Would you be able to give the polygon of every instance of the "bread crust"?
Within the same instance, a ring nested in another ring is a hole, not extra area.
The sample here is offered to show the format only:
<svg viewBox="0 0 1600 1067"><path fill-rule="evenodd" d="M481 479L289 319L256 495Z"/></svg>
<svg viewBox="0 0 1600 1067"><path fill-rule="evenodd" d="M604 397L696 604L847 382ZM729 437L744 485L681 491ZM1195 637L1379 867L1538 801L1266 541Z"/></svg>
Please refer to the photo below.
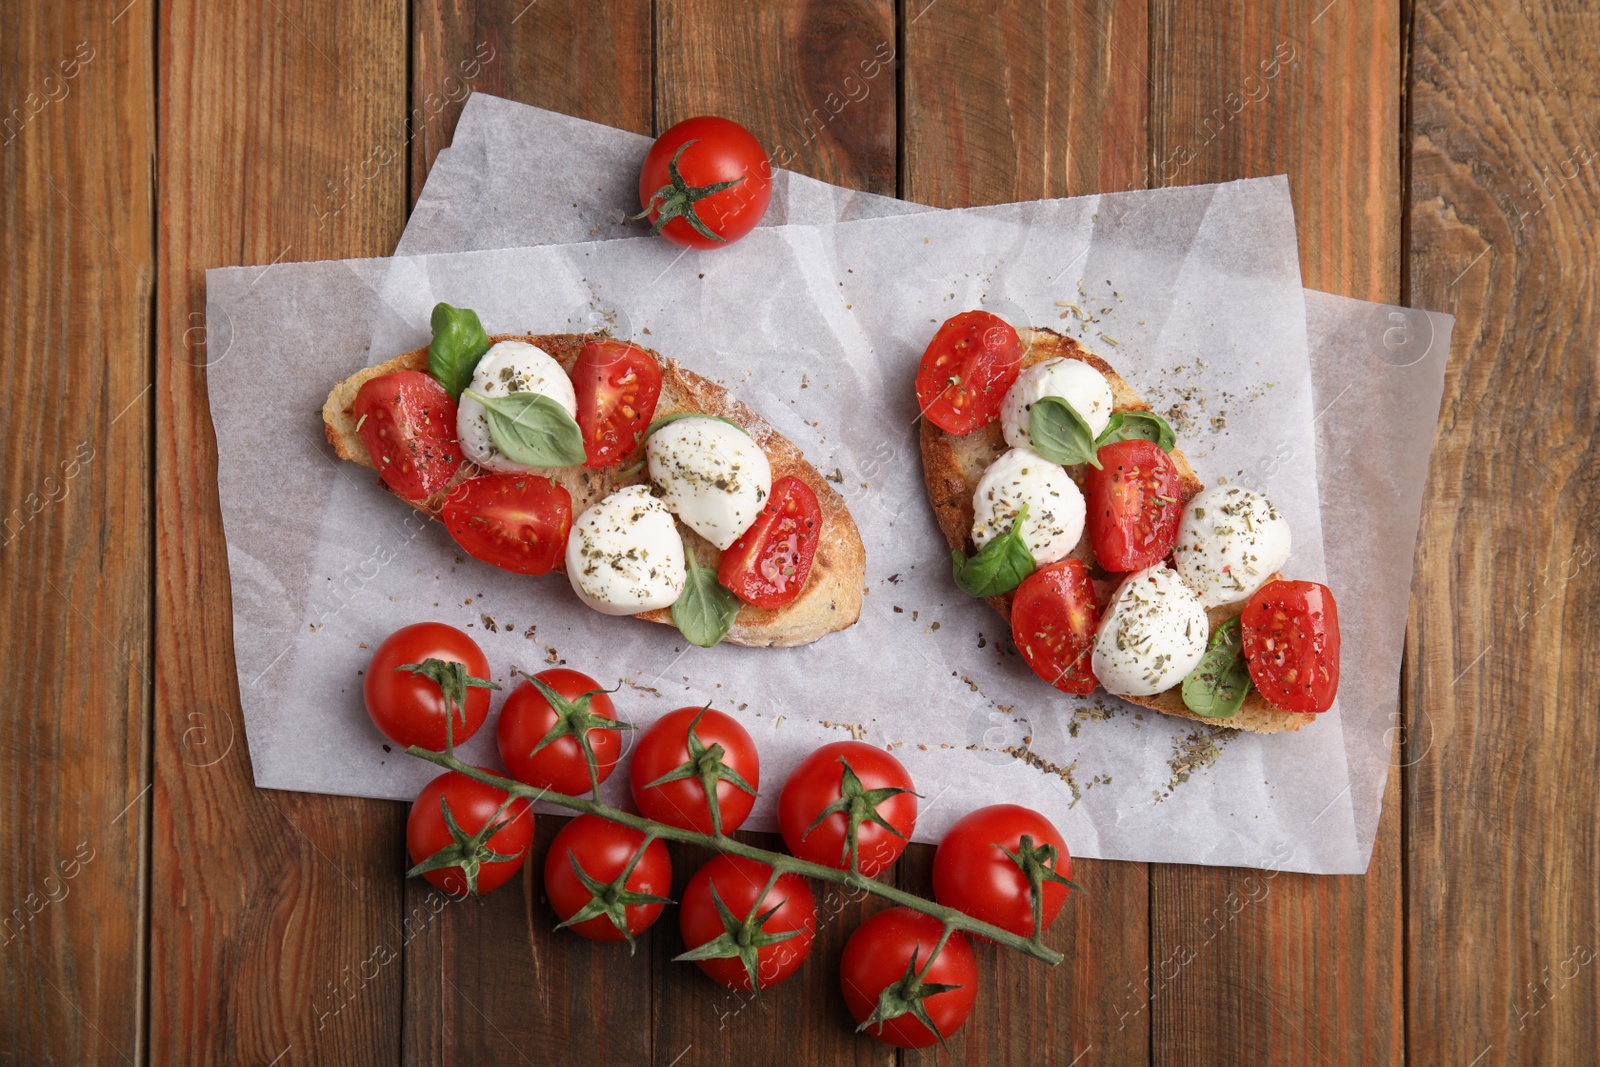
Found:
<svg viewBox="0 0 1600 1067"><path fill-rule="evenodd" d="M949 546L969 554L976 550L970 536L974 518L973 497L982 474L1007 448L999 420L967 435L952 435L923 418L920 427L920 444L926 489L940 527ZM1266 733L1297 730L1315 720L1316 715L1287 712L1273 707L1253 687L1239 711L1231 719L1208 719L1191 712L1183 703L1179 686L1152 696L1119 698L1150 709L1211 724ZM1109 363L1087 350L1075 340L1048 329L1028 329L1019 332L1026 347L1021 365L1025 368L1058 356L1083 361L1098 370L1111 385L1114 411L1152 410ZM1181 449L1174 449L1171 456L1180 478L1182 500L1185 505L1204 488ZM1096 594L1103 604L1121 580L1120 574L1095 577ZM1086 536L1070 555L1087 563L1093 576L1101 574ZM1212 629L1242 612L1242 603L1208 611ZM1013 593L987 598L987 602L1009 623ZM1081 489L1086 476L1086 464L1065 468Z"/></svg>
<svg viewBox="0 0 1600 1067"><path fill-rule="evenodd" d="M822 526L812 570L798 599L779 609L768 609L744 603L725 641L748 647L788 647L807 644L854 624L859 619L865 580L865 551L859 532L842 497L804 457L798 448L722 387L652 350L638 346L662 366L663 382L657 417L688 411L727 418L741 425L768 456L774 481L785 476L799 477L814 491L822 511ZM331 391L322 410L327 440L339 458L377 469L357 431L352 406L362 384L373 378L404 370L427 371L427 348L421 348L360 371L340 381ZM648 482L643 470L624 477L620 467L592 470L579 466L541 472L571 493L574 518L619 487ZM501 335L491 335L490 344L508 340L531 342L556 359L569 374L586 342L606 338L597 334ZM436 519L453 485L484 472L465 460L450 485L415 506ZM705 566L717 567L721 550L680 523L686 546ZM658 609L634 617L672 626L670 609Z"/></svg>

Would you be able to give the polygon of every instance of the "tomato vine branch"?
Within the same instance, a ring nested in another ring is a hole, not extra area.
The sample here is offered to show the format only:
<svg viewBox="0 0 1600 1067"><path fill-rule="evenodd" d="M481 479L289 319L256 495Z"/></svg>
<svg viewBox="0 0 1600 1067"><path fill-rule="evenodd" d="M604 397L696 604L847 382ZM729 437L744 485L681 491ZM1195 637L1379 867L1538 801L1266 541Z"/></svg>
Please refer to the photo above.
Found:
<svg viewBox="0 0 1600 1067"><path fill-rule="evenodd" d="M949 930L979 936L1055 966L1062 961L1064 955L1044 945L1037 930L1031 939L982 921L960 911L853 872L812 863L787 854L769 851L721 834L706 834L665 824L609 806L601 801L538 789L469 764L450 753L413 746L407 750L409 754L511 794L534 802L545 801L570 810L597 816L657 838L702 846L767 864L779 873L790 873L859 890L938 919Z"/></svg>

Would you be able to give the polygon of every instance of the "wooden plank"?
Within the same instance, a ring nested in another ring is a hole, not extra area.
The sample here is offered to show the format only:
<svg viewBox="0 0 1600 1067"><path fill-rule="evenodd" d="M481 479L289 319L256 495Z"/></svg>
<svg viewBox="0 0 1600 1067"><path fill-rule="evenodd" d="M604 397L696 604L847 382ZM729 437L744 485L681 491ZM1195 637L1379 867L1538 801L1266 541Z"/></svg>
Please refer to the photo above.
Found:
<svg viewBox="0 0 1600 1067"><path fill-rule="evenodd" d="M521 892L508 887L477 903L453 904L406 944L403 1059L412 1063L535 1062L541 1064L646 1063L651 1049L651 938L642 939L636 955L553 930L557 921L543 898L542 863L551 838L564 820L540 816L535 850L524 873ZM651 119L651 6L648 0L616 0L593 4L575 0L486 0L445 5L414 4L412 100L419 132L411 142L412 198L418 194L439 149L447 145L467 87L640 132L649 132ZM438 907L436 893L415 879L406 888L406 912L420 922ZM602 1020L592 1031L574 1020Z"/></svg>
<svg viewBox="0 0 1600 1067"><path fill-rule="evenodd" d="M138 1061L142 1043L145 879L149 805L141 790L147 756L149 651L151 377L149 299L153 282L150 173L154 139L150 4L112 22L104 5L74 1L48 5L7 5L0 13L0 166L5 232L0 318L8 361L8 401L0 411L0 654L13 671L12 695L0 720L0 813L9 829L0 879L0 1062L102 1064Z"/></svg>
<svg viewBox="0 0 1600 1067"><path fill-rule="evenodd" d="M215 444L208 412L204 365L227 354L202 347L205 266L386 254L401 231L405 206L404 166L372 164L404 147L396 130L406 102L404 18L383 0L219 5L178 0L163 7L160 21L157 414L156 650L151 932L150 1059L158 1063L396 1062L399 1058L401 886L403 805L259 790L253 786L231 649L229 582L217 497Z"/></svg>
<svg viewBox="0 0 1600 1067"><path fill-rule="evenodd" d="M651 133L652 110L651 3L647 0L536 0L460 0L452 5L413 2L412 89L411 201L415 203L437 151L448 146L462 105L471 91L484 92L641 133Z"/></svg>
<svg viewBox="0 0 1600 1067"><path fill-rule="evenodd" d="M655 45L657 130L700 113L724 115L745 125L761 140L775 164L845 186L892 195L896 185L895 11L889 0L831 0L779 5L752 5L733 0L671 0L656 7ZM668 962L683 948L673 914L655 938L655 1064L685 1066L730 1063L891 1064L895 1051L871 1039L856 1037L838 991L838 962L846 938L877 905L868 898L816 888L823 921L806 967L758 1004L709 982L689 965ZM675 854L675 871L680 887L706 854ZM782 847L776 834L755 837L766 847Z"/></svg>
<svg viewBox="0 0 1600 1067"><path fill-rule="evenodd" d="M895 16L891 0L813 0L801 3L752 5L733 0L669 0L656 8L656 130L699 114L718 114L746 125L765 146L774 164L847 187L893 195L896 182Z"/></svg>
<svg viewBox="0 0 1600 1067"><path fill-rule="evenodd" d="M1189 184L1288 171L1297 215L1305 285L1377 301L1396 302L1401 230L1397 198L1400 65L1399 18L1394 3L1350 4L1314 0L1270 7L1234 0L1194 4L1163 0L1152 5L1153 94L1150 159L1153 185ZM1371 866L1365 877L1321 877L1167 865L1152 867L1151 918L1152 993L1150 1007L1154 1062L1208 1064L1249 1058L1263 1062L1399 1062L1403 1051L1401 888L1397 782L1392 777Z"/></svg>
<svg viewBox="0 0 1600 1067"><path fill-rule="evenodd" d="M1010 2L983 6L908 0L902 10L905 47L903 196L945 208L1142 187L1147 150L1146 7L1131 0L1099 4ZM977 947L984 986L970 1021L954 1043L953 1063L1142 1063L1148 1059L1148 1020L1141 1012L1147 957L1147 867L1142 864L1083 861L1073 875L1090 893L1072 898L1049 938L1068 958L1054 970L989 946ZM918 845L903 862L903 886L929 893L932 849ZM908 1052L901 1063L920 1063L921 1057Z"/></svg>
<svg viewBox="0 0 1600 1067"><path fill-rule="evenodd" d="M1600 501L1593 472L1600 456L1595 403L1600 333L1594 221L1600 209L1595 173L1600 50L1591 13L1558 3L1416 6L1413 52L1409 280L1414 303L1452 310L1458 318L1419 551L1407 685L1413 734L1431 744L1410 775L1408 815L1408 1059L1417 1063L1591 1063L1600 1044L1600 944L1600 823L1592 785L1600 752L1597 598L1600 594Z"/></svg>

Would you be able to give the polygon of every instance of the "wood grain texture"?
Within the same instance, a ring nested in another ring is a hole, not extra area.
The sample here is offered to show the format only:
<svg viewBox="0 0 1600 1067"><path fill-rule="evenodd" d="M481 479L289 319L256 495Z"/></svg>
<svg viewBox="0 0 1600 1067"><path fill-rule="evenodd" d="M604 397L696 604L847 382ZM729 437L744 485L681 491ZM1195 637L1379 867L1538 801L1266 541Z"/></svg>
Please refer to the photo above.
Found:
<svg viewBox="0 0 1600 1067"><path fill-rule="evenodd" d="M469 92L480 91L640 133L651 133L652 107L651 0L453 0L449 3L416 2L412 5L411 167L410 202L416 202L438 150L449 145L456 121Z"/></svg>
<svg viewBox="0 0 1600 1067"><path fill-rule="evenodd" d="M554 929L556 921L543 897L542 858L562 818L540 816L536 848L524 872L522 899L508 888L480 902L452 906L406 943L403 1062L418 1063L532 1062L540 1065L648 1062L652 1046L651 960L655 941L642 937L637 955ZM648 0L544 0L530 5L527 0L460 1L447 5L415 4L411 95L414 107L430 93L439 93L449 106L425 119L411 145L413 201L460 110L445 79L467 83L463 60L480 62L472 88L647 134L651 121L651 6ZM428 885L412 879L406 886L407 913L431 914L434 894ZM591 1017L610 1024L586 1030Z"/></svg>
<svg viewBox="0 0 1600 1067"><path fill-rule="evenodd" d="M952 207L1141 187L1147 155L1146 11L1143 3L1078 4L1017 2L977 4L907 0L903 8L905 60L903 195L909 200ZM1147 972L1147 865L1084 861L1073 875L1090 893L1072 897L1049 937L1068 956L1053 970L986 945L977 947L984 988L969 1022L952 1043L951 1063L1125 1064L1148 1060L1149 1020L1143 1010ZM904 888L930 892L932 848L917 845L904 863ZM904 1053L903 1065L933 1061L933 1053Z"/></svg>
<svg viewBox="0 0 1600 1067"><path fill-rule="evenodd" d="M8 356L8 400L0 409L0 651L12 677L0 722L0 816L8 827L0 876L0 1064L113 1064L139 1057L143 1038L144 889L149 803L143 792L149 719L150 439L151 164L153 155L151 11L131 12L113 26L99 4L7 5L0 13L0 194L5 231L0 331Z"/></svg>
<svg viewBox="0 0 1600 1067"><path fill-rule="evenodd" d="M1600 193L1596 172L1600 94L1593 12L1555 3L1417 5L1413 46L1410 295L1417 305L1450 308L1459 317L1423 519L1408 655L1409 732L1428 745L1410 773L1408 903L1409 1059L1417 1063L1586 1063L1600 1046L1600 892L1600 820L1593 783L1600 752L1597 597L1600 593L1596 379L1600 373L1596 230Z"/></svg>
<svg viewBox="0 0 1600 1067"><path fill-rule="evenodd" d="M156 645L151 932L150 1060L157 1063L393 1063L399 1059L401 970L391 957L401 935L402 805L257 790L245 746L233 657L228 572L217 498L215 445L206 398L205 365L229 358L224 339L203 347L204 274L207 265L386 254L405 220L404 163L378 162L405 110L405 24L392 2L361 0L328 4L275 0L260 6L179 2L161 8L158 185Z"/></svg>
<svg viewBox="0 0 1600 1067"><path fill-rule="evenodd" d="M1158 2L1152 6L1151 178L1154 185L1192 184L1288 171L1297 220L1305 285L1380 302L1397 302L1401 231L1398 199L1400 54L1396 5L1311 1L1268 8L1236 0L1200 4ZM1271 1063L1399 1063L1403 1054L1402 945L1398 783L1392 778L1374 852L1366 877L1332 877L1170 865L1151 867L1152 1063L1209 1064L1248 1056Z"/></svg>
<svg viewBox="0 0 1600 1067"><path fill-rule="evenodd" d="M1144 188L1148 99L1146 3L1127 0L976 3L904 0L901 12L905 53L903 198L940 207L956 207Z"/></svg>
<svg viewBox="0 0 1600 1067"><path fill-rule="evenodd" d="M896 153L895 15L891 0L828 0L753 5L735 0L665 0L656 7L655 39L657 131L699 114L718 114L744 124L765 146L774 164L851 188L892 195L895 191Z"/></svg>

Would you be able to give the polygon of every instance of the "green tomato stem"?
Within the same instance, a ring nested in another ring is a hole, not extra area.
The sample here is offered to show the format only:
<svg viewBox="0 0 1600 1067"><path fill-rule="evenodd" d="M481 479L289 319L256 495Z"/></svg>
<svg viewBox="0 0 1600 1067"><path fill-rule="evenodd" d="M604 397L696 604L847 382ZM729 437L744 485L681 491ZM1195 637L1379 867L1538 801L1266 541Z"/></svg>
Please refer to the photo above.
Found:
<svg viewBox="0 0 1600 1067"><path fill-rule="evenodd" d="M480 782L534 802L545 801L576 812L591 814L634 829L652 837L707 847L767 864L778 873L790 873L863 891L940 920L948 931L957 931L986 938L1054 966L1065 957L1042 943L1037 930L1033 938L1024 937L972 917L963 912L850 871L828 867L745 843L721 834L710 835L662 823L609 806L600 801L543 790L480 769L450 754L412 746L407 753Z"/></svg>

